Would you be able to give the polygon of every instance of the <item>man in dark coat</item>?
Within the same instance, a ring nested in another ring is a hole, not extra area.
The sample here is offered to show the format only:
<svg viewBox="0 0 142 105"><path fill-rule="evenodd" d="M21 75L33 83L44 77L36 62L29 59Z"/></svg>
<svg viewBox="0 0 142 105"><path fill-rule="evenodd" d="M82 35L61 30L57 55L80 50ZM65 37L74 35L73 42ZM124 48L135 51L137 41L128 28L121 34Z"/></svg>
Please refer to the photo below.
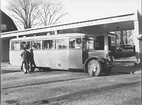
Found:
<svg viewBox="0 0 142 105"><path fill-rule="evenodd" d="M30 49L30 67L31 71L34 71L33 64L34 66L35 68L36 66L34 59L34 56L33 49Z"/></svg>
<svg viewBox="0 0 142 105"><path fill-rule="evenodd" d="M27 52L26 48L22 49L24 50L21 55L22 61L22 68L24 63L25 65L25 70L23 67L24 73L29 73L29 64L30 58L29 60L30 55L28 51Z"/></svg>

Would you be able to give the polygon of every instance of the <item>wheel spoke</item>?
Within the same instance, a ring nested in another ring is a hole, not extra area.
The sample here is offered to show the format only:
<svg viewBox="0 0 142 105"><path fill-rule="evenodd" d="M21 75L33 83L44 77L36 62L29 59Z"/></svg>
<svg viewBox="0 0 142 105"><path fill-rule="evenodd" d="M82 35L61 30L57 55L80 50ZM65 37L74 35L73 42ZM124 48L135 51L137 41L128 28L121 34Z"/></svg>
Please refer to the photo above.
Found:
<svg viewBox="0 0 142 105"><path fill-rule="evenodd" d="M95 60L91 60L88 64L88 73L92 76L98 76L100 74L101 66L100 68L100 63L99 62Z"/></svg>

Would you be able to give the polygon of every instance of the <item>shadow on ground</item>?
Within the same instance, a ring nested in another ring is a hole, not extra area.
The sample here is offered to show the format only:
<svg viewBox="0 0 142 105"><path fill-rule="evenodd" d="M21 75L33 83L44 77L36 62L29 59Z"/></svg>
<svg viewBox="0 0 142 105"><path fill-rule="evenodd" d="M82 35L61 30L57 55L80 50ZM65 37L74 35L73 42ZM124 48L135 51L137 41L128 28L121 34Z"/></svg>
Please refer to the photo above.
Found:
<svg viewBox="0 0 142 105"><path fill-rule="evenodd" d="M12 73L17 72L21 72L21 70L1 70L1 74Z"/></svg>
<svg viewBox="0 0 142 105"><path fill-rule="evenodd" d="M122 83L114 85L109 86L101 87L95 89L93 88L86 90L81 90L76 92L63 95L57 96L55 97L42 100L35 101L31 103L27 103L30 104L37 105L37 104L39 105L44 104L61 105L61 103L65 102L62 100L77 100L79 96L80 97L83 98L83 96L86 96L88 94L95 93L95 95L100 94L104 93L103 92L107 93L110 89L111 91L117 89L115 88L120 88L124 87L124 86L128 88L134 86L141 83L140 82L139 80L138 82L126 83Z"/></svg>

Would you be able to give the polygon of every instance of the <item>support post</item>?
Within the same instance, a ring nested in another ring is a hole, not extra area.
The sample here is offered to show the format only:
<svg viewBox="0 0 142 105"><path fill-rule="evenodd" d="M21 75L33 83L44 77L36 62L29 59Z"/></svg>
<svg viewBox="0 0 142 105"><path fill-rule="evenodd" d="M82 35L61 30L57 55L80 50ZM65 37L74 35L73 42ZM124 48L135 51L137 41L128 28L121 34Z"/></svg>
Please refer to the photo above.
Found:
<svg viewBox="0 0 142 105"><path fill-rule="evenodd" d="M137 37L139 36L139 22L140 21L136 20L134 22L134 40L135 50L136 62L138 65L141 61L140 60L140 42Z"/></svg>
<svg viewBox="0 0 142 105"><path fill-rule="evenodd" d="M108 41L108 34L106 32L104 35L104 49L107 54L109 52Z"/></svg>
<svg viewBox="0 0 142 105"><path fill-rule="evenodd" d="M55 36L56 35L58 34L57 30L53 32L55 32Z"/></svg>

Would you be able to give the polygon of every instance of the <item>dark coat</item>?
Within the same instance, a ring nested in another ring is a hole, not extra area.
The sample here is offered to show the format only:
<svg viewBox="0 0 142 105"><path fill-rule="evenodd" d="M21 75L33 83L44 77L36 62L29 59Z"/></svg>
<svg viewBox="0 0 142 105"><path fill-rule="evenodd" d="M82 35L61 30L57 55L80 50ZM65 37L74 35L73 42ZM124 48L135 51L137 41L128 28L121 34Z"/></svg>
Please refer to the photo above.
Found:
<svg viewBox="0 0 142 105"><path fill-rule="evenodd" d="M21 56L23 60L24 61L28 61L29 63L30 59L30 52L26 50L24 50L21 55Z"/></svg>

